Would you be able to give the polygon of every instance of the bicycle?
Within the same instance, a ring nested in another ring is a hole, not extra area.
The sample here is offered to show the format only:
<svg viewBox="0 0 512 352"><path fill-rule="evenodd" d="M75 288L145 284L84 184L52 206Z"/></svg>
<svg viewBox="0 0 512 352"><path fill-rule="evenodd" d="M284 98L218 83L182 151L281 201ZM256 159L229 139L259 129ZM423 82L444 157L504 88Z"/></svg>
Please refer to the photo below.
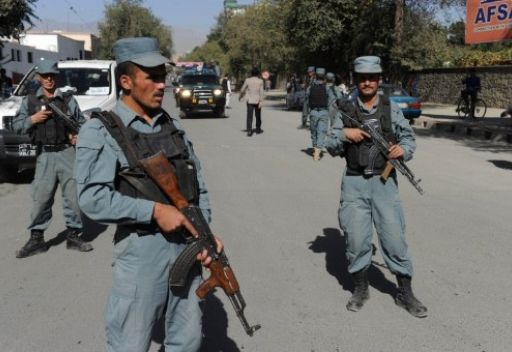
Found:
<svg viewBox="0 0 512 352"><path fill-rule="evenodd" d="M469 104L466 104L466 102L461 95L457 102L457 106L456 111L460 118L466 118L470 116L470 111L471 99L468 99ZM477 98L475 102L474 114L473 118L477 119L480 118L484 118L487 110L487 104L483 99Z"/></svg>

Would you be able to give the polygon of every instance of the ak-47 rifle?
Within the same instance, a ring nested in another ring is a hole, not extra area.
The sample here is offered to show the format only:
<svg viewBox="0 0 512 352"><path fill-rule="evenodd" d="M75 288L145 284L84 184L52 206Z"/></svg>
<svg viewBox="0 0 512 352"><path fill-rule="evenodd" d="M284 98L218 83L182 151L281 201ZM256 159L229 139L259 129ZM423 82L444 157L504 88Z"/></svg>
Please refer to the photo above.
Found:
<svg viewBox="0 0 512 352"><path fill-rule="evenodd" d="M209 256L213 259L209 267L211 274L209 278L202 283L196 291L198 297L203 298L217 287L221 287L229 298L239 319L244 327L246 333L250 336L261 327L259 324L250 326L244 315L245 301L240 291L239 285L227 257L224 252L217 253L215 238L199 207L189 204L179 190L174 168L165 156L162 151L152 156L138 161L141 167L160 188L172 202L185 216L192 224L199 234L198 238L189 238L190 243L177 259L170 271L170 287L185 287L187 277L190 270L195 263L197 254L205 248Z"/></svg>
<svg viewBox="0 0 512 352"><path fill-rule="evenodd" d="M74 120L65 113L53 102L48 102L48 106L54 114L54 116L62 121L70 131L73 134L78 134L80 127L80 125Z"/></svg>
<svg viewBox="0 0 512 352"><path fill-rule="evenodd" d="M390 144L378 130L377 130L373 124L362 124L350 114L355 110L351 103L345 99L340 99L335 102L335 105L340 113L354 124L358 128L364 131L370 135L373 143L386 158L387 162L386 166L380 176L385 182L393 170L394 169L398 170L403 175L407 178L407 179L422 196L424 192L420 185L421 179L416 180L414 174L405 163L402 158L398 159L392 159L388 158Z"/></svg>

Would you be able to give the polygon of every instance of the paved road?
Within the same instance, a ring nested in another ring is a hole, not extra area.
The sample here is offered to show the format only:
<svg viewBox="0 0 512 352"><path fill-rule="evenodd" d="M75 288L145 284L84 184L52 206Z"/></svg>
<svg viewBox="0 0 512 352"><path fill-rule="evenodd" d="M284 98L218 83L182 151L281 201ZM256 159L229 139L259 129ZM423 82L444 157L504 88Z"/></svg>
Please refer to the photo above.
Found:
<svg viewBox="0 0 512 352"><path fill-rule="evenodd" d="M425 319L416 319L394 305L392 297L395 291L394 278L381 264L382 258L377 254L371 272L371 298L360 313L347 312L345 308L352 284L346 273L343 236L338 229L337 214L340 181L344 163L328 156L316 163L305 151L309 145L308 132L298 129L300 113L282 111L281 101L269 101L263 112L263 134L248 138L244 132L244 106L235 101L227 119L198 118L182 120L201 159L213 206L213 228L223 239L248 305L246 312L249 321L262 323L262 328L252 339L245 335L227 300L219 293L207 300L205 316L205 346L202 351L317 352L362 351L383 352L437 351L506 352L512 344L511 263L509 249L511 245L512 147L508 144L430 136L420 131L417 154L409 166L422 178L426 194L422 197L400 176L401 191L407 222L407 234L416 269L414 287L418 296L429 308L430 316ZM26 241L26 224L30 207L29 184L0 184L2 208L0 215L0 352L103 351L103 308L110 285L110 266L113 229L95 226L91 234L95 251L83 254L66 250L59 237L52 240L53 245L48 253L21 260L14 257L14 251ZM48 240L64 229L59 199L55 207L55 219L48 233ZM157 329L151 351L158 351L163 334Z"/></svg>

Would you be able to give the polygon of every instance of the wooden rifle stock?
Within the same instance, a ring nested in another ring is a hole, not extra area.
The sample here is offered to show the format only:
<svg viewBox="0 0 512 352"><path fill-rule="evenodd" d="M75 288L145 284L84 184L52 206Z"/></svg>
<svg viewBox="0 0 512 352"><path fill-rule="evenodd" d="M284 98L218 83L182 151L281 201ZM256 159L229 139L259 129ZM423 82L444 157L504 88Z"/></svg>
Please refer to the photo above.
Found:
<svg viewBox="0 0 512 352"><path fill-rule="evenodd" d="M181 210L189 205L188 201L184 197L179 190L178 183L173 166L169 162L162 151L145 159L139 160L139 164L160 188L176 207Z"/></svg>

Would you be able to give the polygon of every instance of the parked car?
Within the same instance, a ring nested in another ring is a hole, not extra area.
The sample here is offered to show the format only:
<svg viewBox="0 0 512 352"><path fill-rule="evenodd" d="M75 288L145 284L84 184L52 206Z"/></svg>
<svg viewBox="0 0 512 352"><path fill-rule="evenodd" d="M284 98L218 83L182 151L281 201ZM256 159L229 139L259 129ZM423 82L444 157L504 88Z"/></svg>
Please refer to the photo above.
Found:
<svg viewBox="0 0 512 352"><path fill-rule="evenodd" d="M405 118L410 120L421 116L421 102L419 98L410 96L404 89L397 85L389 84L380 84L379 87L378 94L388 97L390 101L396 103L400 108ZM353 87L350 95L351 99L355 99L358 93L357 88Z"/></svg>
<svg viewBox="0 0 512 352"><path fill-rule="evenodd" d="M176 103L182 113L182 117L186 117L191 112L209 112L213 113L215 117L224 117L226 100L226 95L219 82L219 78L213 70L209 69L196 70L195 68L186 70L182 73L179 82L179 87L174 88L175 93Z"/></svg>
<svg viewBox="0 0 512 352"><path fill-rule="evenodd" d="M115 74L116 61L98 60L75 60L71 61L62 61L57 64L60 71L58 81L62 90L69 90L74 92L74 96L85 116L89 118L91 113L96 110L109 110L114 107L119 93L116 83ZM13 179L18 172L35 167L36 151L36 146L32 145L28 135L17 135L12 128L12 121L21 104L23 96L36 91L39 85L35 78L36 72L33 67L23 78L10 97L0 100L0 182L9 179Z"/></svg>

